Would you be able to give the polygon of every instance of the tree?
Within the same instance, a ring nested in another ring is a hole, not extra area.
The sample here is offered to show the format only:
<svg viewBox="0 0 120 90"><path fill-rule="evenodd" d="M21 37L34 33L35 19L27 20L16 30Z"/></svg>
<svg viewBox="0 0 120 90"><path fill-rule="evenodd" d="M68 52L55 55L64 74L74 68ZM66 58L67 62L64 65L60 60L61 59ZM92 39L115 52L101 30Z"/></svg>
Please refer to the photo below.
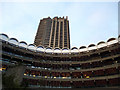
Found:
<svg viewBox="0 0 120 90"><path fill-rule="evenodd" d="M10 90L10 89L13 90L13 88L20 88L20 86L16 83L14 81L15 76L13 75L6 76L6 74L2 74L2 83L4 90L5 90L9 89Z"/></svg>

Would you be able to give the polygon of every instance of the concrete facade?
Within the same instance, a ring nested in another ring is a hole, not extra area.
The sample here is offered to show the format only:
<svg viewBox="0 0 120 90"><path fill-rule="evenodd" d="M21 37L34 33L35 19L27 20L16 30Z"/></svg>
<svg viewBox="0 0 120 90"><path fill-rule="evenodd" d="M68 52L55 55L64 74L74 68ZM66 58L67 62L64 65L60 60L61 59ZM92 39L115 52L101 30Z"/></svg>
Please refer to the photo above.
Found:
<svg viewBox="0 0 120 90"><path fill-rule="evenodd" d="M60 49L65 48L70 48L70 39L69 28L69 24L68 17L64 18L63 16L63 18L59 17L60 18L56 17L55 16L52 20L49 16L48 18L45 18L41 20L37 31L34 43L36 46L41 46L41 45L45 47L58 48L62 48Z"/></svg>

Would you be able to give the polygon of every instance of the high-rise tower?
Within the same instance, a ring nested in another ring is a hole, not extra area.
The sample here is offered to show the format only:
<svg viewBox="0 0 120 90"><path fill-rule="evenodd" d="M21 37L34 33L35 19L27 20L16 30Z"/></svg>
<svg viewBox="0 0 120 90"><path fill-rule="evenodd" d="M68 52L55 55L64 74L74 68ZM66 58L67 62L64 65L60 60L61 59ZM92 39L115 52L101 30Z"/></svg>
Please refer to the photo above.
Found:
<svg viewBox="0 0 120 90"><path fill-rule="evenodd" d="M50 47L55 48L57 47L62 49L63 48L70 48L70 39L69 24L68 17L64 18L63 16L63 18L59 17L60 18L56 17L55 16L52 20L49 16L48 18L45 18L41 20L39 25L37 33L35 39L34 44L37 46L41 45L45 47Z"/></svg>

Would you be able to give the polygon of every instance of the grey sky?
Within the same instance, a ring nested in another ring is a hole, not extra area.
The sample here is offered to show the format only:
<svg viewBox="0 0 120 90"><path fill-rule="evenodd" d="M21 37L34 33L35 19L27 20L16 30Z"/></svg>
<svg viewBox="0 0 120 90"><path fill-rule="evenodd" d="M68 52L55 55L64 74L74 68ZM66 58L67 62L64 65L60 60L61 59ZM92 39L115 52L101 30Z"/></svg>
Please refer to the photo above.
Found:
<svg viewBox="0 0 120 90"><path fill-rule="evenodd" d="M18 39L20 41L25 41L29 44L34 42L34 38L37 31L38 26L40 19L45 18L49 16L52 18L56 16L60 17L67 16L69 16L68 17L70 24L70 31L71 45L72 47L75 46L79 48L79 47L83 45L87 46L92 43L96 44L100 41L106 41L111 37L117 37L118 35L118 3L116 2L3 2L1 3L0 4L0 13L1 11L0 20L3 22L0 22L0 32L3 33L7 34L10 37L14 37Z"/></svg>

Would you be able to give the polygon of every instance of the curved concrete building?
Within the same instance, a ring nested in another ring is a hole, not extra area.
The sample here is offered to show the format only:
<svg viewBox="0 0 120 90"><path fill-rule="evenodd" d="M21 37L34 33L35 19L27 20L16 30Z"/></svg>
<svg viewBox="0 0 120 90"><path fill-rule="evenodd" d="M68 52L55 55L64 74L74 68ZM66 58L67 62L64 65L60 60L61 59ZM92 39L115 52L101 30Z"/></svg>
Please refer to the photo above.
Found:
<svg viewBox="0 0 120 90"><path fill-rule="evenodd" d="M82 46L79 48L74 47L70 49L66 48L61 49L57 48L53 49L49 47L40 46L36 47L36 46L32 44L28 44L24 41L19 42L18 40L14 38L10 38L5 34L0 34L0 39L2 43L2 56L1 58L2 66L0 70L7 73L12 73L13 70L15 72L14 73L17 77L19 84L26 82L27 83L29 87L56 88L95 88L99 87L110 88L119 88L120 82L120 36L117 37L119 38L111 38L106 41L108 42L100 41L97 45L91 44L88 46Z"/></svg>

